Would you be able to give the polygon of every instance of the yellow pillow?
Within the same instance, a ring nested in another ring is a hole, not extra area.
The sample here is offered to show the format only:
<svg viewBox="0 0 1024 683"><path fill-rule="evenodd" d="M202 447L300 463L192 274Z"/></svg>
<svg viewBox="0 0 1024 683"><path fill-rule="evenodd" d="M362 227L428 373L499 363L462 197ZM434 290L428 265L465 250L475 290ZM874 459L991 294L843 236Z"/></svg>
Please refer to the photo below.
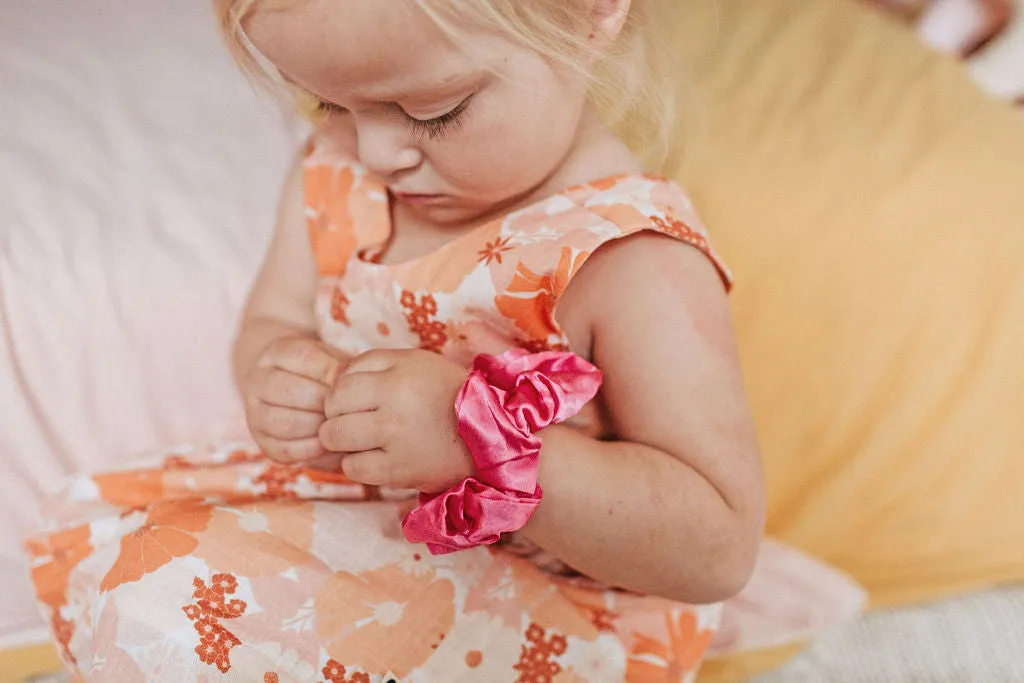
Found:
<svg viewBox="0 0 1024 683"><path fill-rule="evenodd" d="M876 606L938 597L1024 577L1024 123L1017 112L978 93L959 64L921 48L913 35L849 0L700 0L680 3L678 37L685 45L685 68L694 83L686 108L694 115L680 126L689 153L678 178L689 188L737 278L733 305L749 389L763 443L769 480L769 533L845 570L867 587Z"/></svg>
<svg viewBox="0 0 1024 683"><path fill-rule="evenodd" d="M46 644L15 649L0 651L0 681L14 683L61 672L63 668L55 648L51 645Z"/></svg>

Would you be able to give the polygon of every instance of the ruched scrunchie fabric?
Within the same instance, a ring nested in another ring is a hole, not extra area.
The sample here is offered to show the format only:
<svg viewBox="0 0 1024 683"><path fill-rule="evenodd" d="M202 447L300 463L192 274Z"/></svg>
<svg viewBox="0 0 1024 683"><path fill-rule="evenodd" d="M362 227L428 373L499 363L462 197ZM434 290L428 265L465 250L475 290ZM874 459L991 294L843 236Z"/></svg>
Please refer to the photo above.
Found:
<svg viewBox="0 0 1024 683"><path fill-rule="evenodd" d="M475 465L475 475L439 494L421 494L418 507L408 514L403 522L403 534L411 543L425 543L432 554L443 554L497 542L502 534L519 530L527 523L543 497L538 478L541 439L536 433L549 425L560 423L574 416L598 393L602 380L601 372L593 365L575 354L564 352L531 353L518 348L498 356L479 355L475 360L472 371L456 398L455 408L458 419L458 433L467 446Z"/></svg>

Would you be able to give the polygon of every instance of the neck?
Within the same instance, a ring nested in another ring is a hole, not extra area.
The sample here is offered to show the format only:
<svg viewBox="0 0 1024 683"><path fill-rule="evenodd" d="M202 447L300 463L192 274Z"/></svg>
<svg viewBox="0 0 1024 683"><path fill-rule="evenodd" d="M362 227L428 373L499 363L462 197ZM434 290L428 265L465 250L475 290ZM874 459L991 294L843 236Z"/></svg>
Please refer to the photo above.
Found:
<svg viewBox="0 0 1024 683"><path fill-rule="evenodd" d="M601 121L593 107L588 104L582 116L576 140L555 172L532 192L526 203L551 195L571 186L617 175L643 172L643 165L639 160L613 132Z"/></svg>

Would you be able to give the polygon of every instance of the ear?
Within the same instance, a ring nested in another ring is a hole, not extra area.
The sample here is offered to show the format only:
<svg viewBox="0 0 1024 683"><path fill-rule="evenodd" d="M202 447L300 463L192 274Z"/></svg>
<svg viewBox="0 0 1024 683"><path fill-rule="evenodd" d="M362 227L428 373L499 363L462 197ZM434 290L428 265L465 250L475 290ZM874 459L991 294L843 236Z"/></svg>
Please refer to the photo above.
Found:
<svg viewBox="0 0 1024 683"><path fill-rule="evenodd" d="M610 42L617 38L625 25L631 6L631 0L590 0L590 19L593 33L592 37L597 38Z"/></svg>

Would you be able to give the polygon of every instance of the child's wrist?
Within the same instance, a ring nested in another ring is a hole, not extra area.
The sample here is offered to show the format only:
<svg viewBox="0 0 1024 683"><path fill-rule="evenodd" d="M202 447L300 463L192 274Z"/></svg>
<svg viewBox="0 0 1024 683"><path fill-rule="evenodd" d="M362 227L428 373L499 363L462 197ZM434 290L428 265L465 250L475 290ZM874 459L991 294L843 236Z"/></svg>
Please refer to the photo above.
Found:
<svg viewBox="0 0 1024 683"><path fill-rule="evenodd" d="M449 459L452 464L451 467L445 467L445 471L439 477L440 481L434 480L417 487L419 494L431 496L437 495L457 485L467 479L475 476L476 468L471 454L465 443L457 434L453 433L452 453Z"/></svg>
<svg viewBox="0 0 1024 683"><path fill-rule="evenodd" d="M445 553L496 542L502 534L519 530L528 523L543 494L537 482L541 441L538 432L549 425L566 420L577 413L599 390L601 373L588 362L570 353L549 352L536 354L515 350L498 357L479 356L456 401L458 433L468 452L475 472L440 494L420 494L420 506L406 516L402 529L410 542L425 542L432 553Z"/></svg>

